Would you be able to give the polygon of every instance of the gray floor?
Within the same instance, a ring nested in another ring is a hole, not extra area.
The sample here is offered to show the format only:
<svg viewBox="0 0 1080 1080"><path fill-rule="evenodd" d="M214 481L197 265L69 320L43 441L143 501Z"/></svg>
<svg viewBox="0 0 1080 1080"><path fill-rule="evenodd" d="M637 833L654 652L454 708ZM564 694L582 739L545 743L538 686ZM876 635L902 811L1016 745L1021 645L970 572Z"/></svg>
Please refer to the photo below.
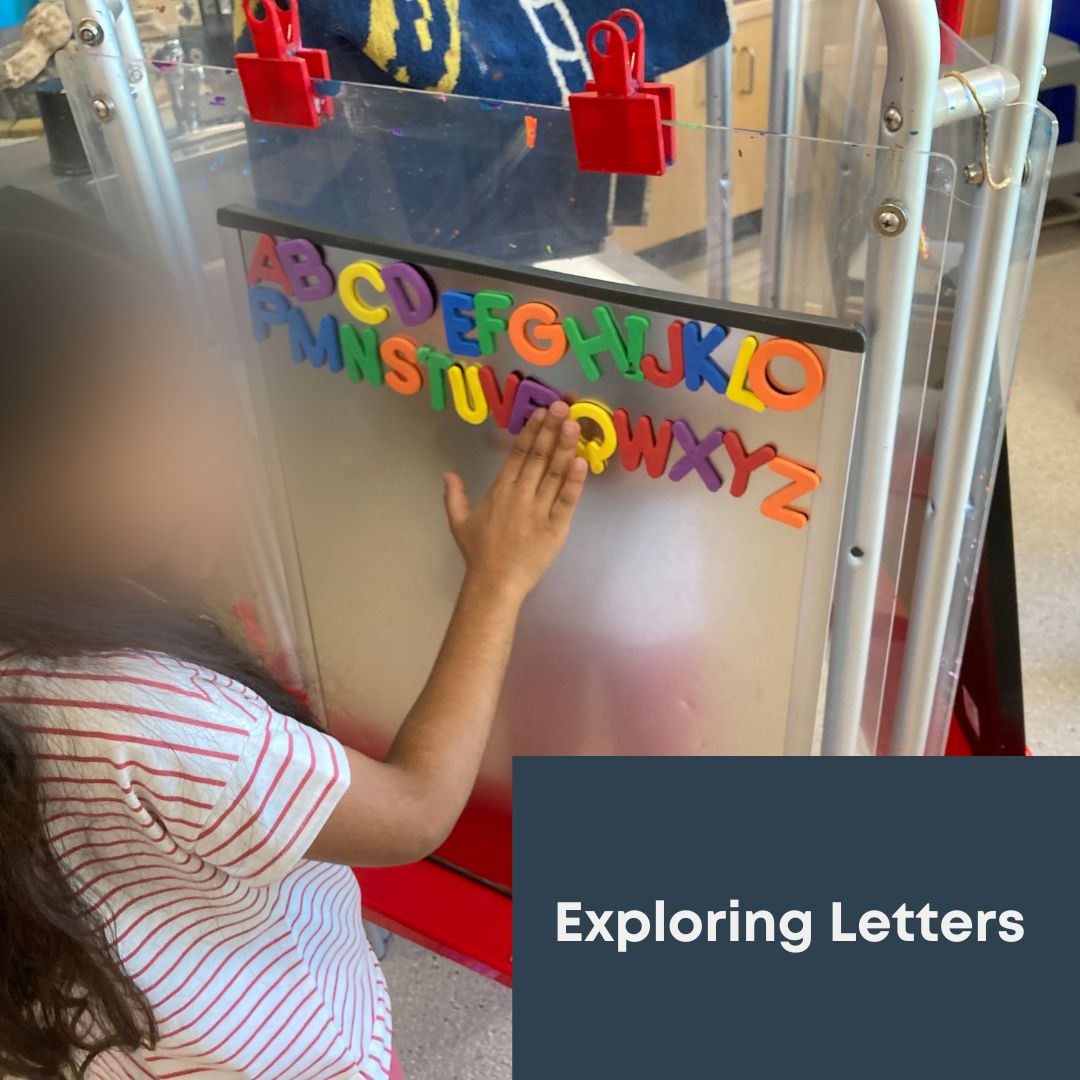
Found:
<svg viewBox="0 0 1080 1080"><path fill-rule="evenodd" d="M510 990L400 938L393 939L383 965L393 999L394 1038L406 1080L502 1080L511 1076L511 1033L512 999Z"/></svg>
<svg viewBox="0 0 1080 1080"><path fill-rule="evenodd" d="M1080 518L1080 336L1076 321L1078 285L1080 281L1080 225L1059 226L1044 232L1021 338L1020 353L1008 421L1012 475L1025 700L1029 745L1036 754L1080 754L1080 562L1077 523Z"/></svg>
<svg viewBox="0 0 1080 1080"><path fill-rule="evenodd" d="M1080 754L1080 566L1077 524L1080 519L1080 328L1077 311L1080 282L1080 225L1049 229L1043 237L1022 338L1009 420L1025 690L1029 743L1036 754ZM407 1080L502 1080L511 1076L511 992L401 939L394 940L384 965L394 1000L395 1034Z"/></svg>

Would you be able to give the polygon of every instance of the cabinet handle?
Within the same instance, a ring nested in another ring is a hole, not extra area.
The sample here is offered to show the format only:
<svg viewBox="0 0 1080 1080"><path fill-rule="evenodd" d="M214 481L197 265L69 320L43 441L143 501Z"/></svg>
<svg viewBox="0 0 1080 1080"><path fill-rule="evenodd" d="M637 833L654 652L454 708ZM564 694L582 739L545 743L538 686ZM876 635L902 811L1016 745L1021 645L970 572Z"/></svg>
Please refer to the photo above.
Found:
<svg viewBox="0 0 1080 1080"><path fill-rule="evenodd" d="M746 73L742 88L738 91L740 95L747 96L753 93L756 83L756 51L753 47L743 46L739 51L747 56Z"/></svg>

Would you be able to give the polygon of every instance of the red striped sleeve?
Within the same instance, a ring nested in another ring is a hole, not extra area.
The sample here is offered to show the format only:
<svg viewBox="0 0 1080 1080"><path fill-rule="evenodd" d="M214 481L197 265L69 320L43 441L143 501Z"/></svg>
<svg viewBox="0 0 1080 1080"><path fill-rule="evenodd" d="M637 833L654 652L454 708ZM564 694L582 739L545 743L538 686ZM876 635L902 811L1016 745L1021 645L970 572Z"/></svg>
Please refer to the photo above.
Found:
<svg viewBox="0 0 1080 1080"><path fill-rule="evenodd" d="M206 819L203 833L194 841L187 834L174 836L178 844L234 877L261 886L281 879L298 864L347 788L350 776L344 750L334 738L305 727L295 720L268 710L250 733L243 750Z"/></svg>
<svg viewBox="0 0 1080 1080"><path fill-rule="evenodd" d="M297 865L350 783L345 751L334 739L275 712L247 688L205 670L161 657L124 656L39 670L23 661L0 667L0 701L23 708L26 730L37 738L44 785L94 785L93 798L106 798L112 787L117 814L129 813L147 829L146 809L177 846L235 878L257 885L278 881ZM104 848L112 838L79 834L106 832L86 813L68 827L54 830L68 858L92 848Z"/></svg>

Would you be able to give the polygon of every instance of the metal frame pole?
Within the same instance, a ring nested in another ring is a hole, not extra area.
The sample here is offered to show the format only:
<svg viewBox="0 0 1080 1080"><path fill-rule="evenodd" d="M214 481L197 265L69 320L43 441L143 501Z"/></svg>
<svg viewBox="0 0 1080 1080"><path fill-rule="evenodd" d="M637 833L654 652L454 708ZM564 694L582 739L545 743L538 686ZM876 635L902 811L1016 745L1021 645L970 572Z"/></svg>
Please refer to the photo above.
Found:
<svg viewBox="0 0 1080 1080"><path fill-rule="evenodd" d="M1031 132L1032 108L998 111L990 159L1010 180L1001 191L984 182L976 197L971 237L964 251L964 268L959 289L919 560L891 746L892 754L923 754L931 720L970 491L989 386L994 373L998 334L1019 205L1021 177ZM1039 87L1051 13L1051 0L1001 0L992 62L1019 77L1021 103L1034 105Z"/></svg>
<svg viewBox="0 0 1080 1080"><path fill-rule="evenodd" d="M204 310L202 268L161 120L129 0L67 0L67 8L76 32L77 48L94 59L86 66L92 99L91 106L95 119L105 126L106 141L121 181L139 208L142 227L153 238L160 259L171 267L196 305Z"/></svg>
<svg viewBox="0 0 1080 1080"><path fill-rule="evenodd" d="M77 51L93 58L81 68L88 86L67 87L75 114L87 124L100 123L115 168L135 210L140 228L162 255L171 251L172 231L157 182L153 162L148 152L111 11L104 0L72 0L66 7L76 31Z"/></svg>
<svg viewBox="0 0 1080 1080"><path fill-rule="evenodd" d="M714 298L729 299L732 268L733 234L731 206L732 45L731 39L705 56L706 94L706 120L709 128L706 146L707 157L706 228L709 292Z"/></svg>
<svg viewBox="0 0 1080 1080"><path fill-rule="evenodd" d="M201 298L204 285L202 267L190 222L156 101L134 15L129 0L111 0L121 52L128 64L129 79L137 72L142 76L134 90L133 96L148 150L166 209L175 246L171 261L187 281L194 297Z"/></svg>
<svg viewBox="0 0 1080 1080"><path fill-rule="evenodd" d="M800 52L801 0L773 0L768 126L770 134L766 154L766 176L762 222L762 269L760 299L762 306L773 308L782 307L785 276L785 241L790 223L788 199L790 148L788 139L794 132L796 97Z"/></svg>
<svg viewBox="0 0 1080 1080"><path fill-rule="evenodd" d="M865 321L870 336L860 404L859 437L852 461L839 560L822 745L826 754L855 754L857 750L879 574L918 253L919 233L923 216L940 60L940 41L935 0L877 0L884 22L888 58L880 121L880 142L886 149L879 184L883 199L903 208L907 226L889 236L870 231L871 264L867 282Z"/></svg>
<svg viewBox="0 0 1080 1080"><path fill-rule="evenodd" d="M826 234L832 248L829 259L831 288L836 314L841 317L851 316L848 307L852 291L850 264L852 237L846 237L841 224L847 220L849 209L861 196L859 187L861 174L859 157L868 141L866 125L876 62L849 63L841 128L839 136L846 145L840 152L841 157L831 183L831 198ZM857 0L851 40L851 56L874 56L876 51L876 20L872 18L871 8L876 14L876 0ZM808 133L821 138L831 136L834 132L823 130L820 121L817 129Z"/></svg>
<svg viewBox="0 0 1080 1080"><path fill-rule="evenodd" d="M862 144L867 141L866 123L868 106L876 65L876 48L877 42L876 23L871 14L872 8L876 8L876 0L856 0L856 8L851 40L852 56L846 90L847 96L844 106L842 137L845 142ZM855 63L854 58L866 53L863 63Z"/></svg>
<svg viewBox="0 0 1080 1080"><path fill-rule="evenodd" d="M1020 81L1015 74L996 65L991 64L965 72L965 77L978 95L980 101L985 109L990 112L1017 101L1020 95ZM979 109L969 89L955 77L942 79L939 85L934 130L979 116Z"/></svg>

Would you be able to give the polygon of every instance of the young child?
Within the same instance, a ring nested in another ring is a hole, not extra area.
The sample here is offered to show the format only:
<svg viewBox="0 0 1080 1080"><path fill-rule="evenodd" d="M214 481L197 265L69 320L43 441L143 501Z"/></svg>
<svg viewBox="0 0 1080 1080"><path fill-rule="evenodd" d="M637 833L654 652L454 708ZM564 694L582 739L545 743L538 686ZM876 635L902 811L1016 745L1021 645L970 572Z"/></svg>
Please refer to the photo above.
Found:
<svg viewBox="0 0 1080 1080"><path fill-rule="evenodd" d="M400 1075L391 1048L390 1003L382 976L366 941L352 865L384 866L422 858L440 845L461 812L481 763L522 601L563 546L585 479L585 462L575 456L578 432L562 402L532 414L489 493L472 506L457 475L445 475L446 514L467 569L443 645L426 685L383 762L368 758L323 733L301 705L184 600L188 584L209 568L240 496L230 468L230 413L213 367L176 344L193 339L172 321L168 283L140 265L100 228L52 204L11 189L0 193L0 781L0 1075L38 1078L257 1077L261 1080L380 1080Z"/></svg>

